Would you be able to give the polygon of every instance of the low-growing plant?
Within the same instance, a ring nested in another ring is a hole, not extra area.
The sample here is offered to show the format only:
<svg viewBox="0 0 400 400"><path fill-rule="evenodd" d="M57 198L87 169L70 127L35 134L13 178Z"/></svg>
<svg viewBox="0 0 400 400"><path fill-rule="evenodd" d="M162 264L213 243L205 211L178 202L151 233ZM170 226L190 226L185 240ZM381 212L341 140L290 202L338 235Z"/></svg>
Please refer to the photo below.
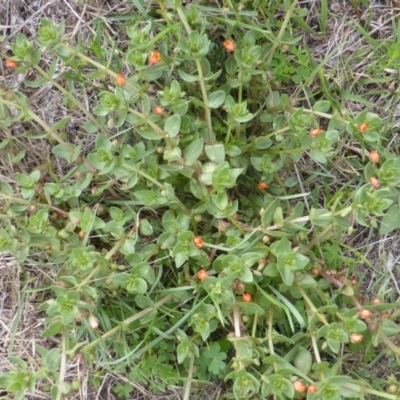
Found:
<svg viewBox="0 0 400 400"><path fill-rule="evenodd" d="M36 345L42 363L34 371L20 358L10 357L16 368L0 377L0 386L20 400L40 382L48 382L52 400L73 394L76 385L66 379L67 360L77 357L101 372L91 378L91 385L98 385L103 372L113 371L148 386L153 392L163 392L171 385L183 385L185 400L212 380L225 379L232 387L226 398L297 398L306 395L308 399L375 398L397 399L396 382L367 381L342 366L347 355L377 354L382 345L397 358L400 350L390 338L400 332L395 314L383 315L398 306L389 295L378 304L365 300L354 278L357 264L368 260L341 240L360 226L376 228L384 235L400 227L399 189L400 179L400 158L386 146L390 136L379 116L366 110L354 115L309 90L306 103L291 93L289 84L303 82L318 74L318 67L300 43L298 22L305 14L296 1L273 2L269 12L279 6L285 13L274 22L266 15L262 25L252 20L260 6L250 5L240 12L199 5L184 7L179 0L157 2L157 10L120 26L116 35L124 38L124 46L107 46L114 38L93 35L87 43L66 40L64 24L43 19L35 39L18 33L10 53L3 55L9 69L26 75L23 87L35 89L47 84L62 92L64 105L79 111L85 119L81 134L97 136L93 148L70 142L64 132L71 120L68 116L51 125L32 111L24 91L2 89L0 126L5 132L19 122L31 123L36 131L25 134L29 139L46 138L53 147L47 165L58 159L65 176L37 169L17 174L15 186L1 181L2 217L0 252L12 252L20 263L48 261L47 273L54 277L40 308L45 316L44 337L60 337L61 345L50 350ZM348 151L357 157L351 164L357 175L345 182L325 169L343 159ZM121 398L129 398L133 385L117 383L113 392ZM11 154L18 138L7 134L0 147ZM91 88L93 107L88 109L82 100L85 89ZM302 172L301 162L313 166ZM10 162L21 162L17 154ZM317 184L321 176L326 184Z"/></svg>

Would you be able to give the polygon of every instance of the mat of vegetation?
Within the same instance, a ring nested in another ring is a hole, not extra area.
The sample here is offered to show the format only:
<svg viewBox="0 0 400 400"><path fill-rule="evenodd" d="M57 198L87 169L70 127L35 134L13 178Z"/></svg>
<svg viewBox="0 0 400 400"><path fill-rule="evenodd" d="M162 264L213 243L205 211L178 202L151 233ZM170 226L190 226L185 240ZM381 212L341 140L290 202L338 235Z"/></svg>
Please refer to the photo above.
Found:
<svg viewBox="0 0 400 400"><path fill-rule="evenodd" d="M79 1L24 2L19 0L0 8L2 73L0 80L0 226L1 278L0 399L134 399L138 398L203 399L399 399L399 262L398 229L400 225L400 142L398 136L399 4L380 1L221 0L185 2L181 0Z"/></svg>

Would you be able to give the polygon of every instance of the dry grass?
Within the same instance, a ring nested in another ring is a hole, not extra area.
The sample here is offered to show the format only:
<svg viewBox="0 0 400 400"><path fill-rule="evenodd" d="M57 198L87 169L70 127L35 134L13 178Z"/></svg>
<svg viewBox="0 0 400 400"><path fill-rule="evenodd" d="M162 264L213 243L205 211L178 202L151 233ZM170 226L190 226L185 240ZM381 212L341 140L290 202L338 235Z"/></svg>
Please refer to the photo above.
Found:
<svg viewBox="0 0 400 400"><path fill-rule="evenodd" d="M392 23L398 17L400 10L392 2L372 0L369 9L361 9L359 15L349 4L349 0L329 1L330 16L327 35L318 37L304 36L316 62L325 62L325 70L328 80L338 95L345 93L355 93L367 103L350 98L338 98L344 108L355 114L372 104L371 110L386 120L393 134L390 143L398 142L398 123L392 119L400 114L399 100L393 87L397 72L392 67L380 72L381 79L373 83L375 77L370 63L378 63L367 39L355 28L355 24L369 24L371 38L392 40L393 31ZM43 315L36 310L42 299L42 292L35 290L54 280L40 263L19 265L13 257L7 254L1 254L0 262L0 374L10 370L11 364L6 358L11 354L25 359L33 369L39 358L35 350L35 344L51 349L59 343L41 337ZM98 0L83 1L81 6L70 0L14 0L0 2L0 32L7 37L1 45L3 53L9 49L17 33L21 32L30 37L35 37L41 18L48 18L58 21L63 18L66 22L66 34L73 42L79 35L85 42L95 31L90 22L97 17L107 22L107 28L110 34L116 33L114 23L107 18L112 15L134 14L135 10L130 2ZM345 243L363 254L371 264L360 265L358 269L362 281L360 292L369 298L388 292L394 302L400 299L399 279L400 249L399 232L383 238L376 238L367 228L361 228L356 233L346 236ZM84 133L81 127L86 120L84 115L78 110L71 111L63 103L63 97L58 90L49 84L38 90L22 86L26 74L15 76L1 67L0 74L0 87L17 88L27 95L31 109L50 125L65 117L72 118L66 130L70 140L88 149L92 148L95 137ZM13 184L17 172L29 172L38 168L42 168L50 154L51 147L48 141L28 138L41 130L32 123L21 123L0 134L1 140L11 136L16 137L15 155L22 151L27 152L18 166L9 161L10 154L2 154L0 165L1 180ZM95 373L84 363L75 359L69 361L67 368L67 382L80 381L80 388L71 399L117 399L111 390L114 381L127 382L126 377L106 373L100 387L95 389L88 384L89 375ZM180 399L182 393L180 387L160 396L153 395L145 388L131 381L135 388L130 399ZM318 30L319 1L307 0L299 3L310 10L307 22L312 28ZM75 94L89 109L93 100L89 88L76 87ZM342 168L352 168L351 153L346 166L337 166L326 172L340 180L347 176L342 172ZM315 168L315 163L305 162L300 171L303 179L309 177ZM219 398L221 388L217 385L197 398ZM36 393L27 395L27 399L48 399L50 395L38 386ZM56 158L52 158L54 173L61 174L65 171ZM374 364L372 373L387 376L388 371ZM313 180L304 188L311 191L319 181ZM39 253L36 260L44 263ZM348 251L349 258L354 256ZM29 76L30 81L36 77Z"/></svg>

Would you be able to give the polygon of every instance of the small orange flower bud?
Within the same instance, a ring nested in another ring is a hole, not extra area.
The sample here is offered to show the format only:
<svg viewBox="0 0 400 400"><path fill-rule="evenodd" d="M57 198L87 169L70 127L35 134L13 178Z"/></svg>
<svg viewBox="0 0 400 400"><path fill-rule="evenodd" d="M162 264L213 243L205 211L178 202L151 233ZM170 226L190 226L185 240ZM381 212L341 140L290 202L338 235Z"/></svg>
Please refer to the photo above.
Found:
<svg viewBox="0 0 400 400"><path fill-rule="evenodd" d="M79 237L82 241L85 236L87 234L82 230L80 230L78 234Z"/></svg>
<svg viewBox="0 0 400 400"><path fill-rule="evenodd" d="M314 385L309 385L307 388L307 393L315 393L317 390L317 386L313 384Z"/></svg>
<svg viewBox="0 0 400 400"><path fill-rule="evenodd" d="M89 324L92 329L97 330L99 328L99 324L98 320L95 316L91 315L89 318Z"/></svg>
<svg viewBox="0 0 400 400"><path fill-rule="evenodd" d="M196 247L201 248L203 247L204 243L203 239L200 237L194 237L193 242Z"/></svg>
<svg viewBox="0 0 400 400"><path fill-rule="evenodd" d="M204 279L208 278L209 275L207 271L203 269L202 269L200 270L199 270L197 274L197 278L200 280L204 280Z"/></svg>
<svg viewBox="0 0 400 400"><path fill-rule="evenodd" d="M126 80L123 74L120 73L116 75L116 85L120 87L125 86L126 84Z"/></svg>
<svg viewBox="0 0 400 400"><path fill-rule="evenodd" d="M303 382L299 381L301 380L295 380L297 381L293 382L293 386L295 390L296 391L300 393L304 393L306 391L306 387Z"/></svg>
<svg viewBox="0 0 400 400"><path fill-rule="evenodd" d="M350 335L350 339L351 343L360 343L362 342L364 337L363 336L363 335L356 333L354 333Z"/></svg>
<svg viewBox="0 0 400 400"><path fill-rule="evenodd" d="M364 133L365 132L368 130L368 125L365 123L361 123L358 128L360 131Z"/></svg>
<svg viewBox="0 0 400 400"><path fill-rule="evenodd" d="M268 235L264 235L262 238L263 243L266 244L270 243L270 239L271 240L269 236Z"/></svg>
<svg viewBox="0 0 400 400"><path fill-rule="evenodd" d="M320 273L320 272L319 268L315 267L314 266L311 270L312 275L314 276L318 276Z"/></svg>
<svg viewBox="0 0 400 400"><path fill-rule="evenodd" d="M370 162L374 164L377 164L379 161L379 154L376 150L372 150L369 155Z"/></svg>
<svg viewBox="0 0 400 400"><path fill-rule="evenodd" d="M250 302L252 301L252 297L251 295L247 293L243 293L242 298L244 302Z"/></svg>
<svg viewBox="0 0 400 400"><path fill-rule="evenodd" d="M156 107L155 107L153 111L154 114L160 115L164 113L164 108L160 106Z"/></svg>
<svg viewBox="0 0 400 400"><path fill-rule="evenodd" d="M310 136L312 137L316 137L318 136L324 132L322 129L318 128L316 129L314 129L310 131Z"/></svg>
<svg viewBox="0 0 400 400"><path fill-rule="evenodd" d="M268 188L268 184L265 182L261 182L258 184L258 188L261 190L266 190Z"/></svg>
<svg viewBox="0 0 400 400"><path fill-rule="evenodd" d="M4 64L7 68L14 69L18 67L18 62L11 59L6 59L4 63Z"/></svg>
<svg viewBox="0 0 400 400"><path fill-rule="evenodd" d="M161 60L161 54L157 51L152 51L149 56L149 63L150 65L154 65L160 62Z"/></svg>
<svg viewBox="0 0 400 400"><path fill-rule="evenodd" d="M370 310L364 309L359 312L359 315L362 320L363 319L367 319L371 317L372 316L372 312Z"/></svg>
<svg viewBox="0 0 400 400"><path fill-rule="evenodd" d="M370 180L371 185L375 188L379 188L380 187L380 183L379 180L374 177L371 177Z"/></svg>
<svg viewBox="0 0 400 400"><path fill-rule="evenodd" d="M226 51L231 52L233 52L234 51L236 46L234 42L235 41L229 40L225 40L223 43L224 48L225 46Z"/></svg>

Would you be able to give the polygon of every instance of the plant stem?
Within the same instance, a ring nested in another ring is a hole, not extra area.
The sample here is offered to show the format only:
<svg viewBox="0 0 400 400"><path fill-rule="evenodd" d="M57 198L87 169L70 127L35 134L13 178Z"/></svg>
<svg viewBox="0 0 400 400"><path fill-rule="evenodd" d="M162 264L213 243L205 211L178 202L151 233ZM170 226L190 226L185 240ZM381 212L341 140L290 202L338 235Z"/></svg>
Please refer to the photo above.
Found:
<svg viewBox="0 0 400 400"><path fill-rule="evenodd" d="M66 362L67 346L68 334L68 330L66 326L62 326L62 340L61 359L59 377L58 384L61 385L64 381L65 380L66 368ZM56 400L61 400L63 392L61 390L60 386L57 389L57 395Z"/></svg>
<svg viewBox="0 0 400 400"><path fill-rule="evenodd" d="M203 70L201 60L194 58L196 64L203 101L205 108L205 116L207 125L208 135L208 144L212 145L215 141L214 133L212 126L211 114L208 99L207 91L204 79ZM176 9L186 30L189 35L192 31L190 27L186 17L180 5Z"/></svg>
<svg viewBox="0 0 400 400"><path fill-rule="evenodd" d="M324 316L320 313L318 311L311 300L299 284L295 283L296 288L297 288L303 297L305 301L310 308L312 312L316 314L319 320L323 323L328 326L329 324Z"/></svg>
<svg viewBox="0 0 400 400"><path fill-rule="evenodd" d="M151 306L144 309L132 316L126 319L110 330L97 339L81 348L82 353L83 352L87 351L96 346L100 343L105 341L107 339L112 336L120 330L124 325L128 325L153 311L157 309L167 302L172 299L173 295L168 295ZM76 352L76 348L72 350Z"/></svg>
<svg viewBox="0 0 400 400"><path fill-rule="evenodd" d="M273 44L270 50L267 54L265 59L265 63L268 65L272 59L273 56L277 47L281 44L281 40L283 36L287 26L289 22L293 12L298 2L298 0L294 0L287 12L284 20L282 24L277 38L275 39Z"/></svg>
<svg viewBox="0 0 400 400"><path fill-rule="evenodd" d="M243 89L242 76L242 72L240 71L238 75L239 81L240 82L238 90L238 99L237 103L240 104L242 103ZM237 123L236 128L236 139L239 140L240 138L240 130L241 124L239 123Z"/></svg>
<svg viewBox="0 0 400 400"><path fill-rule="evenodd" d="M85 105L80 102L76 97L72 95L72 93L68 91L49 76L47 72L42 69L39 65L34 65L34 68L45 78L54 86L67 97L71 99L76 105L86 116L91 122L107 136L109 136L109 133L99 122L86 108Z"/></svg>
<svg viewBox="0 0 400 400"><path fill-rule="evenodd" d="M165 190L165 187L155 179L146 173L129 164L125 164L124 167L140 175L154 184L160 188L160 189ZM190 216L191 214L190 212L184 204L175 196L174 196L176 202L183 211L184 211L186 215Z"/></svg>
<svg viewBox="0 0 400 400"><path fill-rule="evenodd" d="M194 355L193 352L190 356L190 364L189 368L187 381L185 385L185 389L184 393L183 400L189 400L190 398L190 393L192 380L194 363Z"/></svg>

